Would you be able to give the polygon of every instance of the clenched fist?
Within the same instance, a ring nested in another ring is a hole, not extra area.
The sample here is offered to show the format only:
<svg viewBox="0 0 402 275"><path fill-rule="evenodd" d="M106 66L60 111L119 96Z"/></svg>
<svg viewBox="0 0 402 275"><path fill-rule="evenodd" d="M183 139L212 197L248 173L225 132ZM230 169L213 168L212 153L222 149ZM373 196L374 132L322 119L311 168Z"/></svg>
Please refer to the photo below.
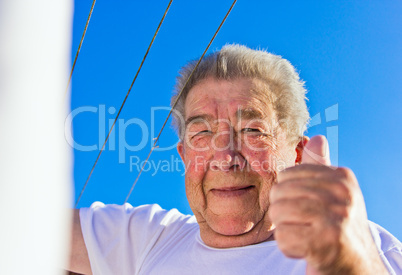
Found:
<svg viewBox="0 0 402 275"><path fill-rule="evenodd" d="M320 135L311 139L304 148L301 164L287 169L278 174L278 183L271 189L269 216L276 227L275 236L279 247L286 256L294 258L304 258L307 262L307 274L387 274L370 233L364 201L359 185L352 171L346 168L338 168L330 166L328 147L326 139Z"/></svg>

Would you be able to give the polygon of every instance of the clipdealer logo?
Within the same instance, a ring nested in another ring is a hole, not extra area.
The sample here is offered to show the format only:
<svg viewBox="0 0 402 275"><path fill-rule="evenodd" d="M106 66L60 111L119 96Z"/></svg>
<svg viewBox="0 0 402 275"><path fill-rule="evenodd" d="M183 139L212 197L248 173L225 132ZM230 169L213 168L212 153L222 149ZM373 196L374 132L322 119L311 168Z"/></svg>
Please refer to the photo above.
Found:
<svg viewBox="0 0 402 275"><path fill-rule="evenodd" d="M128 119L120 118L116 121L116 125L111 132L107 143L104 150L113 151L118 151L118 164L125 164L128 159L130 172L139 172L144 165L143 172L152 173L152 176L159 172L178 172L184 175L185 171L185 167L180 158L175 155L171 155L169 159L165 159L156 161L152 160L146 162L134 154L127 156L127 152L138 152L145 149L148 144L153 145L155 135L157 134L155 125L157 120L157 112L169 113L170 107L152 107L150 110L150 126L144 120L137 118L132 118ZM102 104L97 107L93 106L83 106L72 110L65 120L65 138L68 144L77 151L86 152L96 151L100 150L114 121L116 112L116 108L112 107L107 108ZM314 127L321 126L325 126L326 135L330 148L332 165L336 167L338 164L338 153L339 133L338 126L333 123L338 120L338 103L324 109L324 113L318 113L312 117L308 126L308 130ZM85 117L95 119L98 127L97 142L92 144L83 144L74 139L72 132L72 125L74 121ZM128 128L134 128L138 132L136 144L128 143L126 136ZM156 147L154 151L164 151L175 150L178 141L163 147Z"/></svg>
<svg viewBox="0 0 402 275"><path fill-rule="evenodd" d="M65 138L68 144L75 150L84 152L100 151L112 126L115 118L116 108L112 107L107 108L107 111L105 105L99 105L98 107L92 106L84 106L76 108L70 112L65 121ZM166 113L170 111L170 107L152 107L150 110L150 114L151 122L149 127L144 120L137 118L123 119L125 118L119 118L116 123L110 134L108 141L103 150L114 151L118 150L118 162L123 165L127 160L126 152L138 152L146 148L149 143L153 144L153 140L155 136L156 124L156 118L157 112L164 112ZM97 120L98 128L98 138L97 143L91 144L83 144L76 140L72 131L72 126L75 120L82 118L87 118L90 115ZM128 143L127 137L127 130L134 127L138 134L136 137L140 137L140 141L135 144ZM167 146L155 148L155 151L166 151L175 149L177 145L177 141ZM107 116L113 117L107 119Z"/></svg>

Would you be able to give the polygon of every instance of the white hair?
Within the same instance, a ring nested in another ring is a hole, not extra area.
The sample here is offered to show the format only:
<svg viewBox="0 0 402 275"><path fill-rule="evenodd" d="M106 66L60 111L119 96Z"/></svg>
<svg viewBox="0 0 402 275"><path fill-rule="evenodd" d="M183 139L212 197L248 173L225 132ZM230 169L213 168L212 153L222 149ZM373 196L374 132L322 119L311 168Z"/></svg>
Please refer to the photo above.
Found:
<svg viewBox="0 0 402 275"><path fill-rule="evenodd" d="M191 73L196 65L197 61L191 61L180 70L175 87L175 92L171 101L172 106L177 99L180 91L183 91L174 109L173 116L173 124L182 139L185 128L184 121L180 117L185 118L185 103L188 93L197 83L209 77L213 77L219 79L229 80L243 77L250 78L257 78L267 85L268 89L263 89L271 95L266 95L275 110L280 127L287 132L288 141L292 144L297 143L302 137L309 119L309 115L305 101L306 90L303 82L300 78L294 67L285 59L281 57L267 52L263 50L253 50L245 46L237 45L226 45L220 50L205 57L194 72L186 85L186 83Z"/></svg>

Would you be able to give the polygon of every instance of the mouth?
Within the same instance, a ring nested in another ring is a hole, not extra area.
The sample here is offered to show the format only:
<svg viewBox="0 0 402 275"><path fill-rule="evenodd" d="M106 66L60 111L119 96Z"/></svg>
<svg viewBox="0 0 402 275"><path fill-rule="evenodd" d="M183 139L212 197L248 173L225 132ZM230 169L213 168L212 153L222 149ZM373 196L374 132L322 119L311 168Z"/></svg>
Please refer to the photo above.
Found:
<svg viewBox="0 0 402 275"><path fill-rule="evenodd" d="M248 193L256 187L252 185L248 186L242 187L231 187L221 188L211 189L210 192L216 196L223 198L238 197L244 195Z"/></svg>

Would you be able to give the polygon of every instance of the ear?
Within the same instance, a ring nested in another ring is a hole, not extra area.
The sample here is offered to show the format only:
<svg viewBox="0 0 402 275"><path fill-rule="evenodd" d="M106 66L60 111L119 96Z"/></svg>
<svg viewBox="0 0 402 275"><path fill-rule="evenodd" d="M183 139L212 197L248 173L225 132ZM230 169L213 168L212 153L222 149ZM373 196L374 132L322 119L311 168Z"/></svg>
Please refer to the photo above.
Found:
<svg viewBox="0 0 402 275"><path fill-rule="evenodd" d="M295 151L296 149L296 156L295 163L296 165L301 163L302 159L303 150L305 146L308 142L310 140L309 137L305 136L303 136L300 141L297 145Z"/></svg>
<svg viewBox="0 0 402 275"><path fill-rule="evenodd" d="M177 150L183 162L184 162L184 145L182 141L180 141L177 145Z"/></svg>

